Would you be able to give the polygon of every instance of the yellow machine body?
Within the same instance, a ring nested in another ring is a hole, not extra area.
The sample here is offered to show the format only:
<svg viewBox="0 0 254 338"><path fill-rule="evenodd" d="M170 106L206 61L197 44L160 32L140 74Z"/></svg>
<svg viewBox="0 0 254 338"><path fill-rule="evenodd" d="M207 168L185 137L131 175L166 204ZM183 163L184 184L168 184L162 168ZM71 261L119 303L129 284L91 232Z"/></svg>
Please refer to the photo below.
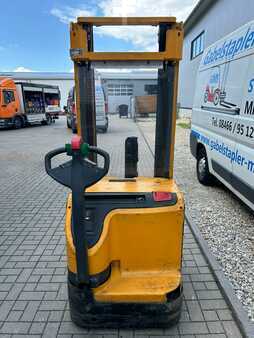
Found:
<svg viewBox="0 0 254 338"><path fill-rule="evenodd" d="M95 300L101 302L166 302L166 295L179 287L182 283L180 269L181 271L182 248L184 207L183 196L172 179L166 179L139 177L134 182L120 182L107 177L88 189L87 193L106 192L128 193L143 192L169 191L177 194L177 203L172 206L149 208L121 209L110 211L104 220L103 229L99 241L88 251L89 259L89 274L96 275L111 265L111 274L109 279L102 285L97 288L93 289ZM67 202L65 230L67 245L67 259L69 272L76 273L76 258L71 229L71 193Z"/></svg>
<svg viewBox="0 0 254 338"><path fill-rule="evenodd" d="M65 230L67 246L68 284L71 318L78 325L88 327L158 327L167 326L179 320L182 301L182 283L181 270L184 220L184 204L183 197L173 178L174 152L178 75L179 62L182 56L183 28L181 23L177 23L175 17L119 18L79 18L70 26L70 54L74 64L76 98L77 128L81 140L96 149L97 144L96 133L95 91L94 84L94 68L105 65L113 68L117 65L123 67L129 63L134 69L138 66L148 67L155 65L158 69L158 86L155 143L154 177L141 177L131 176L133 179L105 177L93 185L87 185L82 201L82 188L79 195L70 194L67 201ZM110 26L113 25L141 25L158 26L158 52L94 52L93 33L94 26ZM172 196L172 200L160 200L153 197L160 192ZM72 192L79 189L73 168L72 177ZM89 159L97 166L96 153L89 153ZM89 233L91 225L96 228L93 242ZM73 222L73 214L79 222ZM85 206L78 208L72 205ZM76 163L73 156L72 164Z"/></svg>

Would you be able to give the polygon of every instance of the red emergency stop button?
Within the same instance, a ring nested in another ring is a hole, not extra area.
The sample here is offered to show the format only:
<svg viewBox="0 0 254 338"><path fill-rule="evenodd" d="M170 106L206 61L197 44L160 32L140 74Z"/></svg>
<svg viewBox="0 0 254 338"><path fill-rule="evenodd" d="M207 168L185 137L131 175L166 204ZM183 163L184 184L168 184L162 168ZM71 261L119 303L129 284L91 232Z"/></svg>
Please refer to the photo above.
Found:
<svg viewBox="0 0 254 338"><path fill-rule="evenodd" d="M158 202L169 201L173 199L173 197L172 193L168 192L161 192L157 191L159 192L153 192L153 197L154 201Z"/></svg>
<svg viewBox="0 0 254 338"><path fill-rule="evenodd" d="M81 143L82 145L82 140L80 136L76 135L74 137L73 135L71 142L71 146L72 150L76 150L80 149Z"/></svg>

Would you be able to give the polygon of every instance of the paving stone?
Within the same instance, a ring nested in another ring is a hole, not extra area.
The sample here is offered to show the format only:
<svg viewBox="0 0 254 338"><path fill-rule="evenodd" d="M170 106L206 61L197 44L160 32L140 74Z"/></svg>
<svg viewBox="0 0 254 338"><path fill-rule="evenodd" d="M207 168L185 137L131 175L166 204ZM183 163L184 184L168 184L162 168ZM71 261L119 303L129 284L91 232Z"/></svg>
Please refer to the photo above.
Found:
<svg viewBox="0 0 254 338"><path fill-rule="evenodd" d="M31 324L30 323L16 322L5 322L0 330L0 333L15 334L27 334L29 330Z"/></svg>
<svg viewBox="0 0 254 338"><path fill-rule="evenodd" d="M223 333L225 332L223 327L221 323L218 321L216 322L208 322L207 325L210 333L215 334Z"/></svg>
<svg viewBox="0 0 254 338"><path fill-rule="evenodd" d="M34 318L39 307L40 303L39 301L29 301L27 306L21 318L21 321L33 321Z"/></svg>
<svg viewBox="0 0 254 338"><path fill-rule="evenodd" d="M196 321L204 321L204 317L200 306L198 301L187 301L187 306L189 313L191 321L195 322Z"/></svg>
<svg viewBox="0 0 254 338"><path fill-rule="evenodd" d="M3 301L0 306L0 322L5 320L7 317L14 303L14 301Z"/></svg>
<svg viewBox="0 0 254 338"><path fill-rule="evenodd" d="M61 322L63 315L63 311L50 311L50 314L48 320L50 322Z"/></svg>
<svg viewBox="0 0 254 338"><path fill-rule="evenodd" d="M198 299L206 300L210 300L223 299L221 292L218 290L200 290L196 292L197 294Z"/></svg>
<svg viewBox="0 0 254 338"><path fill-rule="evenodd" d="M216 282L214 281L210 282L205 282L206 288L210 290L218 290L218 286Z"/></svg>
<svg viewBox="0 0 254 338"><path fill-rule="evenodd" d="M33 323L31 324L33 325L31 325L29 333L34 334L42 334L44 330L46 323L40 322L39 323L37 322Z"/></svg>
<svg viewBox="0 0 254 338"><path fill-rule="evenodd" d="M19 296L19 300L42 300L44 296L44 292L33 291L29 292L24 291L22 292L21 292Z"/></svg>
<svg viewBox="0 0 254 338"><path fill-rule="evenodd" d="M206 284L203 282L193 282L192 284L195 291L198 290L205 290L206 288Z"/></svg>
<svg viewBox="0 0 254 338"><path fill-rule="evenodd" d="M227 320L231 320L233 319L231 311L229 309L226 309L222 310L217 310L217 312L218 316L221 321Z"/></svg>
<svg viewBox="0 0 254 338"><path fill-rule="evenodd" d="M79 333L83 334L88 332L88 330L83 328L81 328L75 325L74 323L70 322L62 322L60 326L59 333L62 334L72 334Z"/></svg>
<svg viewBox="0 0 254 338"><path fill-rule="evenodd" d="M36 316L35 314L34 321L37 322L46 322L48 320L50 313L49 311L37 311Z"/></svg>
<svg viewBox="0 0 254 338"><path fill-rule="evenodd" d="M216 311L212 310L207 310L209 311L203 311L203 316L204 314L205 321L218 321L219 319L219 318Z"/></svg>
<svg viewBox="0 0 254 338"><path fill-rule="evenodd" d="M225 332L228 338L238 338L242 337L242 336L239 330L234 321L224 321L226 322L222 322L222 324L225 330Z"/></svg>
<svg viewBox="0 0 254 338"><path fill-rule="evenodd" d="M23 311L10 311L10 312L6 320L7 321L14 322L19 321L23 313Z"/></svg>
<svg viewBox="0 0 254 338"><path fill-rule="evenodd" d="M199 337L214 338L237 338L240 333L224 300L219 291L214 278L188 226L185 225L183 276L184 298L182 315L178 326L167 329L131 330L88 330L79 328L71 322L67 297L67 277L65 249L64 218L67 189L52 181L45 173L43 165L43 157L46 152L51 149L53 142L57 146L64 144L71 136L65 126L65 118L61 118L52 126L23 129L18 131L6 131L5 136L9 137L11 145L1 150L1 156L6 157L0 176L0 193L7 197L0 200L0 314L0 336L21 337L56 337L67 338L71 337L118 338L136 337L140 338L173 337L195 338ZM146 144L132 120L124 121L112 118L111 128L112 134L99 134L98 139L105 149L111 152L115 144L124 144L124 140L128 133L124 130L133 127L139 137L139 150L147 157L139 162L139 169L141 174L152 173L153 158ZM124 174L120 170L124 163L124 146L119 147L119 151L111 157L112 161L111 174ZM10 147L17 150L12 161L8 160ZM31 145L31 140L36 138L37 142ZM16 132L21 136L17 143ZM117 127L122 125L120 134ZM0 143L4 134L0 133ZM22 150L26 148L26 156ZM10 167L12 175L9 175Z"/></svg>
<svg viewBox="0 0 254 338"><path fill-rule="evenodd" d="M225 334L209 334L205 335L197 335L194 337L199 338L227 338ZM186 337L185 335L184 338Z"/></svg>
<svg viewBox="0 0 254 338"><path fill-rule="evenodd" d="M40 306L40 310L64 310L66 303L65 301L42 301Z"/></svg>
<svg viewBox="0 0 254 338"><path fill-rule="evenodd" d="M188 322L190 323L183 322L179 327L179 333L182 334L196 334L194 335L200 334L209 333L206 323L202 322L198 323L199 322Z"/></svg>
<svg viewBox="0 0 254 338"><path fill-rule="evenodd" d="M197 298L196 295L195 291L192 285L192 283L185 282L187 283L184 284L184 288L183 290L184 294L184 298L187 300L193 300Z"/></svg>
<svg viewBox="0 0 254 338"><path fill-rule="evenodd" d="M200 303L202 310L213 310L222 309L226 309L228 308L226 303L225 300L221 299L217 299L215 300L209 299L211 300L200 300Z"/></svg>
<svg viewBox="0 0 254 338"><path fill-rule="evenodd" d="M53 322L51 323L47 323L44 330L43 335L42 337L45 338L55 338L57 335L60 324L60 323Z"/></svg>

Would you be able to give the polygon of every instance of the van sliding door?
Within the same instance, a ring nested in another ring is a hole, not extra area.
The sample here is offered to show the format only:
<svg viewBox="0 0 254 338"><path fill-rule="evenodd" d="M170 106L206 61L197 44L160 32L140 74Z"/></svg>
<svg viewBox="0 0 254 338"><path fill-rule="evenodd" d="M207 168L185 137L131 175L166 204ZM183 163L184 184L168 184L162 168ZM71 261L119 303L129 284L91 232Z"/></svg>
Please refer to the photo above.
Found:
<svg viewBox="0 0 254 338"><path fill-rule="evenodd" d="M240 59L238 63L244 63L245 69L237 69L237 79L234 81L238 82L239 77L244 78L241 82L242 87L241 94L241 98L239 98L240 112L237 118L234 132L236 140L236 146L235 151L236 157L233 164L232 186L246 199L246 203L253 207L254 203L254 64L253 55Z"/></svg>

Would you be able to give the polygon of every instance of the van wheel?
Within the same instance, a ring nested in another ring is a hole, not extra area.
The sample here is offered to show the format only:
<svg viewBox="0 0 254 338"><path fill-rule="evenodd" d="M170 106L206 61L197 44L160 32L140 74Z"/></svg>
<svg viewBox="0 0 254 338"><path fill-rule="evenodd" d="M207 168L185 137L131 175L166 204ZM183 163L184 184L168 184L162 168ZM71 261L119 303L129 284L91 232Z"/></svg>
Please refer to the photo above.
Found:
<svg viewBox="0 0 254 338"><path fill-rule="evenodd" d="M15 129L19 129L22 128L23 124L23 122L21 118L22 117L15 117L13 123L13 125Z"/></svg>
<svg viewBox="0 0 254 338"><path fill-rule="evenodd" d="M109 122L108 121L108 117L106 117L106 125L101 129L103 133L107 133L108 129Z"/></svg>
<svg viewBox="0 0 254 338"><path fill-rule="evenodd" d="M105 128L101 128L102 133L107 133L108 127L103 127Z"/></svg>
<svg viewBox="0 0 254 338"><path fill-rule="evenodd" d="M71 124L72 133L75 134L77 133L77 126L75 126L75 124L73 120L72 121L72 126Z"/></svg>
<svg viewBox="0 0 254 338"><path fill-rule="evenodd" d="M202 184L207 186L212 185L213 185L214 181L214 179L213 175L209 172L209 168L208 161L205 148L202 147L198 152L197 157L196 169L198 181Z"/></svg>
<svg viewBox="0 0 254 338"><path fill-rule="evenodd" d="M67 117L67 128L71 129L71 123L70 125L69 121Z"/></svg>
<svg viewBox="0 0 254 338"><path fill-rule="evenodd" d="M50 115L48 113L46 116L46 125L51 125L52 121L52 119Z"/></svg>

